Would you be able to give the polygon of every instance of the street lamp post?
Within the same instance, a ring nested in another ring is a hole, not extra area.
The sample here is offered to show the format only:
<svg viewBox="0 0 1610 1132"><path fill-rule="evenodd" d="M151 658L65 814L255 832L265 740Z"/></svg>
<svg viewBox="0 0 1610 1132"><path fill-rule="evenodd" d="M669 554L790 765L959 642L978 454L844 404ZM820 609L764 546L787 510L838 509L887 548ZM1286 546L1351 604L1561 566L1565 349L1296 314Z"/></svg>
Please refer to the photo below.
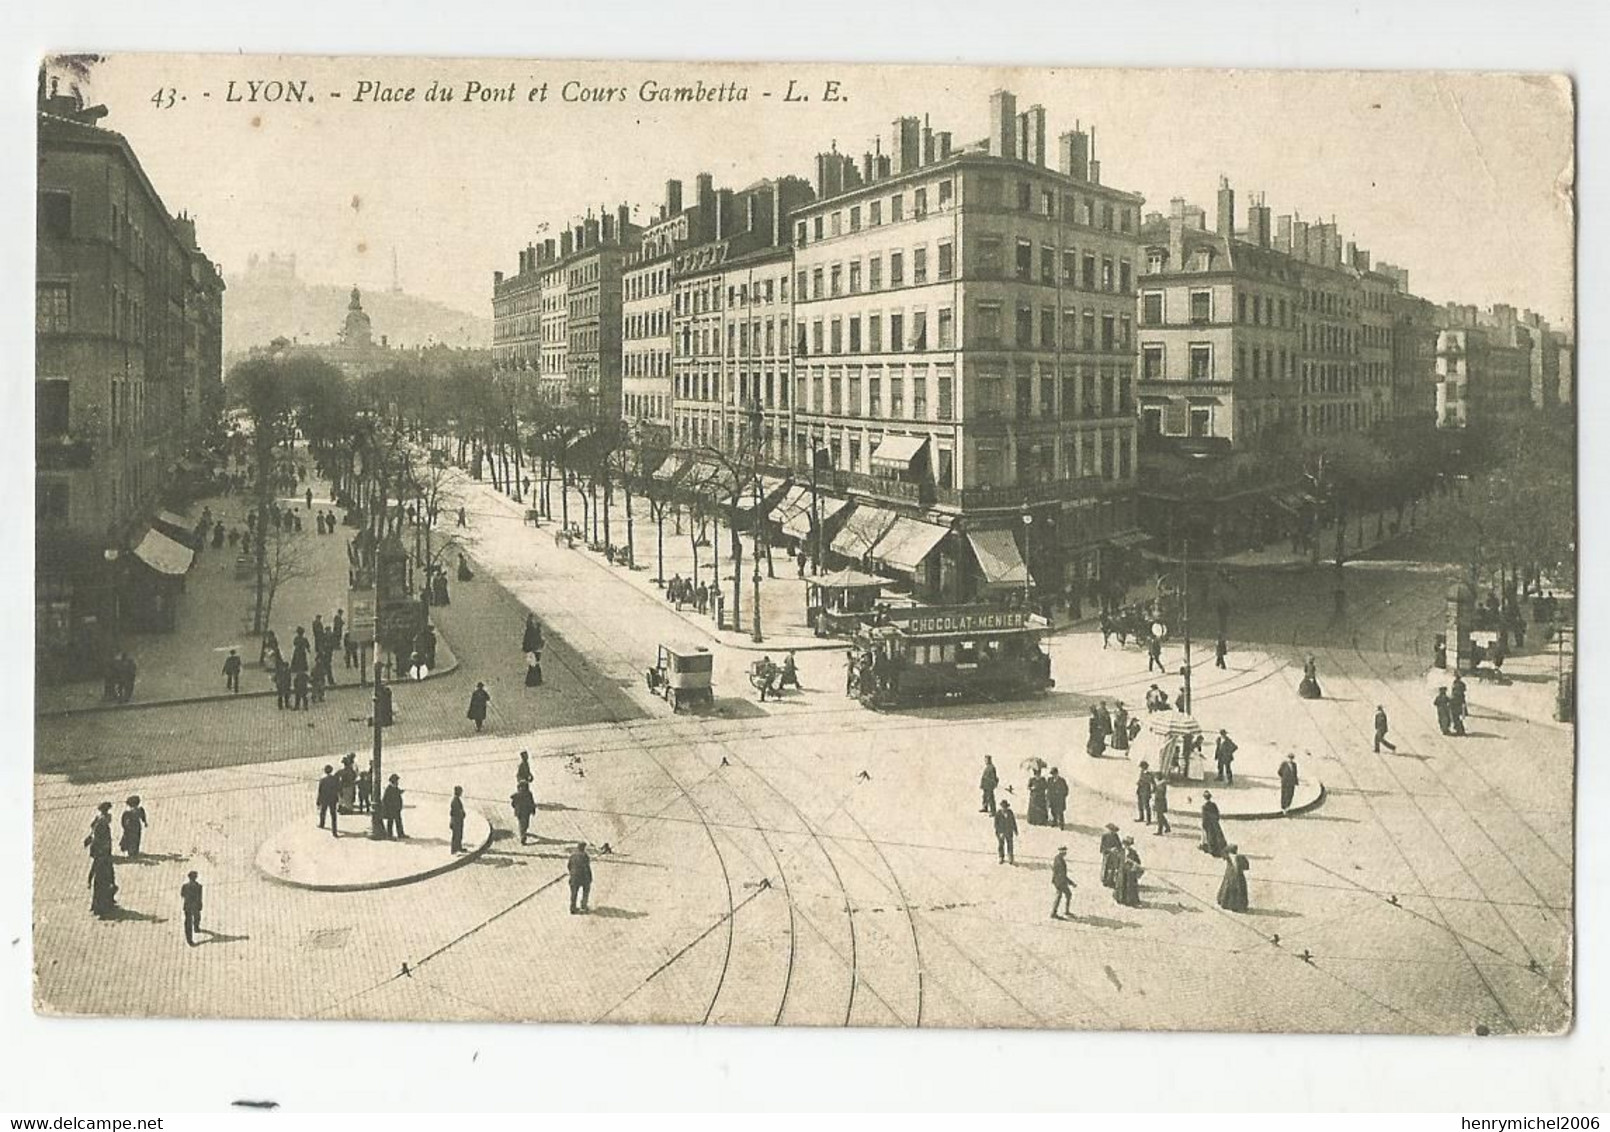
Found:
<svg viewBox="0 0 1610 1132"><path fill-rule="evenodd" d="M1024 525L1025 537L1024 553L1025 561L1024 604L1028 606L1031 596L1032 576L1029 564L1032 560L1031 547L1031 538L1033 519L1033 515L1025 510L1021 517Z"/></svg>
<svg viewBox="0 0 1610 1132"><path fill-rule="evenodd" d="M373 731L371 765L371 839L386 840L386 833L380 800L385 784L382 759L384 698L387 692L382 683L382 663L377 659L374 665L373 680Z"/></svg>
<svg viewBox="0 0 1610 1132"><path fill-rule="evenodd" d="M1189 714L1192 709L1192 685L1191 640L1189 616L1189 586L1190 542L1188 534L1182 543L1182 626L1184 653L1184 662L1182 666L1184 709Z"/></svg>

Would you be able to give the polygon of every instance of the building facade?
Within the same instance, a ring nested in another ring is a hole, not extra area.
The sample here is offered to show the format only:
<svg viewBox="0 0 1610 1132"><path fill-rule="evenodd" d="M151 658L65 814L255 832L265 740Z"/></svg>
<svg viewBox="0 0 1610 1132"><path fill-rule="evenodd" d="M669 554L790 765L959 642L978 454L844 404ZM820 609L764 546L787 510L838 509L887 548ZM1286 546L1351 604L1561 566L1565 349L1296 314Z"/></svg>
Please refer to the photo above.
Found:
<svg viewBox="0 0 1610 1132"><path fill-rule="evenodd" d="M565 263L568 343L565 377L565 401L608 420L622 418L622 275L629 260L638 250L642 231L630 221L630 209L623 203L616 212L588 218L573 230L576 250Z"/></svg>
<svg viewBox="0 0 1610 1132"><path fill-rule="evenodd" d="M1447 327L1438 334L1436 358L1436 404L1438 428L1459 429L1486 425L1523 414L1532 407L1531 361L1533 352L1530 329L1517 327L1512 338L1486 325L1474 307L1449 304L1445 309Z"/></svg>
<svg viewBox="0 0 1610 1132"><path fill-rule="evenodd" d="M782 464L788 460L794 434L790 393L792 248L788 244L789 217L813 198L810 186L796 177L761 182L735 194L725 189L712 193L707 208L712 239L681 251L674 259L672 310L673 363L672 441L682 448L714 447L730 450L745 442L745 429L763 428L762 446L769 459Z"/></svg>
<svg viewBox="0 0 1610 1132"><path fill-rule="evenodd" d="M497 366L503 369L539 372L541 367L542 271L538 261L538 246L531 244L519 252L519 271L506 278L502 272L494 272L492 355Z"/></svg>
<svg viewBox="0 0 1610 1132"><path fill-rule="evenodd" d="M97 124L106 110L51 93L39 104L36 300L36 655L42 677L89 673L83 665L102 659L124 629L167 623L189 552L149 528L222 400L222 278L197 245L194 223L170 213L124 137Z"/></svg>
<svg viewBox="0 0 1610 1132"><path fill-rule="evenodd" d="M710 212L713 206L712 180L709 174L700 174L693 203L684 208L681 182L673 179L666 184L665 197L655 221L645 227L640 248L624 269L622 285L622 361L623 417L632 424L668 435L672 424L673 382L673 274L677 253L691 245L705 242L713 233Z"/></svg>
<svg viewBox="0 0 1610 1132"><path fill-rule="evenodd" d="M925 539L913 531L890 557L879 553L888 537L833 540L838 555L911 575L916 592L948 600L968 599L993 586L1024 586L1023 559L1043 593L1093 592L1111 555L1135 534L1134 303L1140 196L1102 185L1087 133L1076 130L1061 135L1057 167L1047 167L1045 111L1038 105L1019 115L1014 96L1004 90L991 97L987 141L954 151L949 137L910 117L895 121L890 154L870 153L857 162L835 152L818 157L817 201L794 215L793 466L802 469L821 451L839 489L866 511L921 521L943 533L915 563Z"/></svg>

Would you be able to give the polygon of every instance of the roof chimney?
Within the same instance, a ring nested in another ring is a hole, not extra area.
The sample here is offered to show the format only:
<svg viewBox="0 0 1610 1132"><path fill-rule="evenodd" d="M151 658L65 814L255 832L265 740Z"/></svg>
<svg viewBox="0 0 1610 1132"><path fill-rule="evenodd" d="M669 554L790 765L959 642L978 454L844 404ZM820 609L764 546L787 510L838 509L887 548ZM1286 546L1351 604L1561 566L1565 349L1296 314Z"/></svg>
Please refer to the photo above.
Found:
<svg viewBox="0 0 1610 1132"><path fill-rule="evenodd" d="M895 171L896 175L914 170L920 166L921 146L921 120L915 117L900 117L893 124L893 131L892 147L894 151Z"/></svg>
<svg viewBox="0 0 1610 1132"><path fill-rule="evenodd" d="M668 179L665 186L665 208L667 217L677 216L682 210L682 182L677 179Z"/></svg>
<svg viewBox="0 0 1610 1132"><path fill-rule="evenodd" d="M1021 160L1040 166L1045 165L1045 124L1046 116L1043 106L1037 104L1031 107L1020 115L1018 121L1018 156Z"/></svg>
<svg viewBox="0 0 1610 1132"><path fill-rule="evenodd" d="M952 135L950 131L937 131L934 136L936 140L936 160L943 160L949 157L952 151Z"/></svg>
<svg viewBox="0 0 1610 1132"><path fill-rule="evenodd" d="M934 133L929 125L929 117L925 114L922 120L921 133L921 164L926 165L933 164L936 159Z"/></svg>
<svg viewBox="0 0 1610 1132"><path fill-rule="evenodd" d="M1227 240L1234 238L1234 212L1235 196L1227 177L1221 175L1217 199L1217 232Z"/></svg>
<svg viewBox="0 0 1610 1132"><path fill-rule="evenodd" d="M1083 182L1088 179L1089 148L1087 135L1076 129L1061 134L1059 138L1059 167L1061 172L1075 181Z"/></svg>
<svg viewBox="0 0 1610 1132"><path fill-rule="evenodd" d="M627 241L631 225L631 209L629 204L621 203L617 208L617 229L618 239L623 243Z"/></svg>
<svg viewBox="0 0 1610 1132"><path fill-rule="evenodd" d="M1016 157L1017 116L1015 95L1005 90L998 90L990 96L990 132L988 141L990 153L998 157Z"/></svg>

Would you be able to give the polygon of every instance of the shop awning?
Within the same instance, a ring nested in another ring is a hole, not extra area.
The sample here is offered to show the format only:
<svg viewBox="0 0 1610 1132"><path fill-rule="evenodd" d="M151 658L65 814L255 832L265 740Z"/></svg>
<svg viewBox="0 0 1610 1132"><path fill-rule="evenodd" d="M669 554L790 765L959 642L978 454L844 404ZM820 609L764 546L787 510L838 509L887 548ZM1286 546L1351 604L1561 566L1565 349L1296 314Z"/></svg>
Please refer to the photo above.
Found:
<svg viewBox="0 0 1610 1132"><path fill-rule="evenodd" d="M868 574L852 569L845 569L809 579L810 583L818 587L850 589L865 589L880 588L885 585L889 584L888 579Z"/></svg>
<svg viewBox="0 0 1610 1132"><path fill-rule="evenodd" d="M186 574L194 559L194 551L155 529L149 528L133 549L134 555L157 572L170 576L181 577Z"/></svg>
<svg viewBox="0 0 1610 1132"><path fill-rule="evenodd" d="M684 467L684 458L675 454L667 457L653 473L652 478L662 482L669 482L675 480Z"/></svg>
<svg viewBox="0 0 1610 1132"><path fill-rule="evenodd" d="M947 527L902 516L897 519L873 550L874 558L891 568L906 572L915 572L950 531Z"/></svg>
<svg viewBox="0 0 1610 1132"><path fill-rule="evenodd" d="M873 466L905 471L909 469L928 441L926 436L889 435L884 438L872 455L871 462Z"/></svg>
<svg viewBox="0 0 1610 1132"><path fill-rule="evenodd" d="M189 549L196 550L199 539L194 528L195 524L167 510L159 510L151 522L158 530L172 540Z"/></svg>
<svg viewBox="0 0 1610 1132"><path fill-rule="evenodd" d="M782 528L785 534L802 540L811 537L812 505L812 493L806 488L798 509L782 519ZM848 500L817 494L816 499L816 519L824 525L848 506Z"/></svg>
<svg viewBox="0 0 1610 1132"><path fill-rule="evenodd" d="M762 515L768 514L773 510L779 498L783 495L786 484L783 480L763 475L760 479L760 494ZM746 513L754 509L755 501L752 482L738 508L740 513Z"/></svg>
<svg viewBox="0 0 1610 1132"><path fill-rule="evenodd" d="M898 517L893 512L860 503L831 542L831 548L834 552L853 559L862 559L879 542Z"/></svg>
<svg viewBox="0 0 1610 1132"><path fill-rule="evenodd" d="M981 530L967 532L967 538L978 560L984 580L989 584L1023 586L1030 580L1027 569L1012 532L1005 530Z"/></svg>

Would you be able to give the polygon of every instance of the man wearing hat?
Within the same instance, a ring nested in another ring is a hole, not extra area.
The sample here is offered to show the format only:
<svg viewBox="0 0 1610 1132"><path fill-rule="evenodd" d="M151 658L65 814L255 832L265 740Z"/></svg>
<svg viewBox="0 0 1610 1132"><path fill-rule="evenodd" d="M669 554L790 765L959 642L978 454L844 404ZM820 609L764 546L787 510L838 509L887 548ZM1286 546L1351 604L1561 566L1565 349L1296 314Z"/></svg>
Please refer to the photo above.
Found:
<svg viewBox="0 0 1610 1132"><path fill-rule="evenodd" d="M1139 771L1135 785L1135 793L1138 815L1136 820L1148 824L1152 821L1152 800L1155 778L1149 768L1149 762L1142 760L1139 765Z"/></svg>
<svg viewBox="0 0 1610 1132"><path fill-rule="evenodd" d="M1217 768L1217 779L1228 784L1233 784L1233 772L1232 765L1237 746L1229 736L1226 729L1221 728L1216 742L1214 755Z"/></svg>
<svg viewBox="0 0 1610 1132"><path fill-rule="evenodd" d="M993 818L994 829L997 837L999 863L1015 863L1013 852L1015 837L1018 831L1017 823L1009 801L1002 800Z"/></svg>
<svg viewBox="0 0 1610 1132"><path fill-rule="evenodd" d="M1057 767L1051 767L1046 786L1046 794L1050 823L1060 829L1064 828L1066 806L1069 793L1068 781L1061 776Z"/></svg>
<svg viewBox="0 0 1610 1132"><path fill-rule="evenodd" d="M1119 827L1113 823L1107 823L1099 845L1102 863L1101 874L1101 883L1110 889L1115 887L1120 864L1122 859L1122 840L1119 833Z"/></svg>
<svg viewBox="0 0 1610 1132"><path fill-rule="evenodd" d="M319 819L319 828L324 829L326 814L329 818L332 837L338 837L337 824L340 792L340 781L336 776L331 765L324 765L323 776L318 783L316 796Z"/></svg>
<svg viewBox="0 0 1610 1132"><path fill-rule="evenodd" d="M388 838L406 839L403 821L403 792L399 784L399 775L392 774L382 795L381 804L381 814L386 832Z"/></svg>
<svg viewBox="0 0 1610 1132"><path fill-rule="evenodd" d="M1061 919L1058 908L1065 907L1071 917L1071 900L1073 885L1069 877L1068 868L1066 859L1067 847L1062 845L1057 851L1052 863L1052 882L1055 894L1051 914L1051 919Z"/></svg>
<svg viewBox="0 0 1610 1132"><path fill-rule="evenodd" d="M189 871L187 882L181 886L180 892L182 901L184 920L184 933L187 945L195 946L195 934L200 931L201 917L203 905L203 886L199 883L197 871Z"/></svg>
<svg viewBox="0 0 1610 1132"><path fill-rule="evenodd" d="M1299 782L1299 775L1298 768L1294 754L1288 754L1286 760L1279 765L1278 776L1280 783L1280 808L1283 814L1288 813L1294 798L1295 790Z"/></svg>

